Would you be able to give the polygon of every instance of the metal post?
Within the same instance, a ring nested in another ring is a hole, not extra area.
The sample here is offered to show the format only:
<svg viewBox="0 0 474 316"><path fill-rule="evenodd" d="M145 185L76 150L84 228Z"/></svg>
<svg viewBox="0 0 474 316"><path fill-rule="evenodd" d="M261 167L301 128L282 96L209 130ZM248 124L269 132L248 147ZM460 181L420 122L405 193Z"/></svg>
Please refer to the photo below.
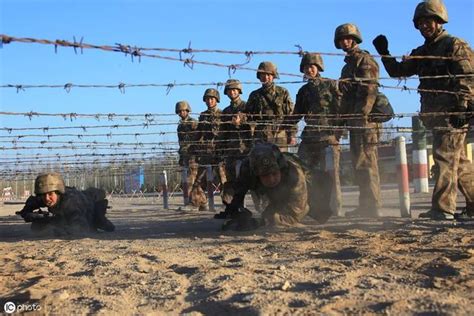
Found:
<svg viewBox="0 0 474 316"><path fill-rule="evenodd" d="M183 202L185 206L189 204L189 200L188 191L189 190L188 185L188 170L187 166L185 166L182 171L181 176L181 182L183 193Z"/></svg>
<svg viewBox="0 0 474 316"><path fill-rule="evenodd" d="M163 191L163 205L164 209L168 209L169 208L168 199L168 183L166 170L164 170L162 171Z"/></svg>
<svg viewBox="0 0 474 316"><path fill-rule="evenodd" d="M412 117L412 122L413 132L412 136L413 142L412 158L413 168L413 174L414 192L429 193L428 173L428 162L426 144L426 130L421 121L419 117Z"/></svg>
<svg viewBox="0 0 474 316"><path fill-rule="evenodd" d="M209 210L212 212L216 211L215 210L214 203L214 199L213 176L213 170L211 165L207 165L206 167L207 185L207 189L209 205Z"/></svg>
<svg viewBox="0 0 474 316"><path fill-rule="evenodd" d="M396 149L395 147L396 156L397 176L398 180L399 196L400 212L402 217L411 217L410 206L410 200L409 185L408 172L406 150L405 139L402 135L396 138Z"/></svg>

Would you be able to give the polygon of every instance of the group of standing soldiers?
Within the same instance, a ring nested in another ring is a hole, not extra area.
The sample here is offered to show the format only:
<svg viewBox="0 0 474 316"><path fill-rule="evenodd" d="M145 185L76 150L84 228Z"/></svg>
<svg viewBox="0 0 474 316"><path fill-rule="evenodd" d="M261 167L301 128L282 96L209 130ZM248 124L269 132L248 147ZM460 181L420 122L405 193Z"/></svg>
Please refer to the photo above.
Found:
<svg viewBox="0 0 474 316"><path fill-rule="evenodd" d="M189 117L191 109L186 100L176 103L176 112L181 118L178 128L180 148L180 165L191 168L192 202L201 208L206 208L207 200L203 190L204 170L196 165L213 164L223 184L223 200L227 210L215 216L225 218L244 204L242 192L251 189L254 196L267 198L264 214L270 212L274 221L276 212L268 210L276 202L291 209L283 196L290 196L289 191L278 190L278 184L266 185L263 170L270 174L273 168L284 172L291 161L305 171L300 174L308 180L302 211L281 221L289 224L297 222L308 213L318 219L325 219L341 205L340 181L337 172L332 176L328 174L328 163L338 171L340 153L339 141L342 129L349 129L351 158L355 181L360 191L358 207L345 216L380 216L381 202L377 147L381 122L373 118L374 105L389 101L378 90L379 66L369 52L361 49L362 36L356 25L347 23L336 27L334 45L346 53L345 63L338 81L320 77L325 68L321 56L315 53L307 53L302 56L300 68L307 82L297 93L295 106L286 89L273 83L278 77L277 66L267 61L260 63L256 74L263 86L250 93L247 103L241 100L242 86L238 80L231 79L226 82L224 92L230 99L230 105L221 111L216 105L221 101L217 89L207 89L202 97L208 109L200 114L199 122ZM447 34L442 25L448 21L446 9L441 1L426 0L416 7L413 22L426 42L410 54L423 57L405 59L399 62L389 55L386 36L378 36L373 42L389 75L396 77L420 75L421 117L426 126L433 130L433 151L435 166L435 185L431 209L420 216L435 219L453 219L456 208L456 192L457 186L467 199L466 209L460 217L470 217L474 214L473 203L473 166L467 159L464 144L473 102L472 98L473 66L472 51L465 41ZM306 124L296 158L287 153L288 146L296 145L297 123L304 118ZM332 162L324 158L328 148L332 150ZM249 185L248 178L256 175L256 183ZM283 194L272 199L271 191ZM250 173L244 176L247 166Z"/></svg>

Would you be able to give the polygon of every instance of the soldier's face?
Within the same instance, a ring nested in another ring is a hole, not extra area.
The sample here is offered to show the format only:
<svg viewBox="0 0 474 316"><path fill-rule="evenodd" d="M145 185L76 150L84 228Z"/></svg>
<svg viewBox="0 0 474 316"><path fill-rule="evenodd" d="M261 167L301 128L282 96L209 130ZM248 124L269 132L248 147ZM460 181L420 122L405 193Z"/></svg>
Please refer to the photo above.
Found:
<svg viewBox="0 0 474 316"><path fill-rule="evenodd" d="M356 43L352 37L350 36L343 36L345 37L341 37L338 42L342 50L346 52L351 50L354 46L355 48Z"/></svg>
<svg viewBox="0 0 474 316"><path fill-rule="evenodd" d="M259 73L259 79L262 84L268 84L273 82L274 78L273 74L267 73Z"/></svg>
<svg viewBox="0 0 474 316"><path fill-rule="evenodd" d="M417 22L417 26L422 36L426 39L431 39L435 37L437 33L437 31L440 27L440 25L434 18L430 17L421 17L423 18L419 18Z"/></svg>
<svg viewBox="0 0 474 316"><path fill-rule="evenodd" d="M238 89L228 89L226 94L227 94L228 97L232 100L234 100L238 98L240 94Z"/></svg>
<svg viewBox="0 0 474 316"><path fill-rule="evenodd" d="M268 188L273 188L277 186L281 181L281 173L278 169L278 171L275 171L268 174L259 176L260 181L262 184L263 185Z"/></svg>
<svg viewBox="0 0 474 316"><path fill-rule="evenodd" d="M53 207L58 203L59 199L59 195L54 191L53 191L42 195L41 197L44 204L49 208L49 207Z"/></svg>
<svg viewBox="0 0 474 316"><path fill-rule="evenodd" d="M318 74L319 71L318 70L317 66L313 64L309 65L305 65L304 68L304 73L307 78L315 78Z"/></svg>
<svg viewBox="0 0 474 316"><path fill-rule="evenodd" d="M186 119L188 116L189 112L186 110L180 110L178 113L179 117L182 119Z"/></svg>
<svg viewBox="0 0 474 316"><path fill-rule="evenodd" d="M207 96L205 98L205 102L207 106L209 109L214 108L217 104L217 99L215 97L211 97Z"/></svg>

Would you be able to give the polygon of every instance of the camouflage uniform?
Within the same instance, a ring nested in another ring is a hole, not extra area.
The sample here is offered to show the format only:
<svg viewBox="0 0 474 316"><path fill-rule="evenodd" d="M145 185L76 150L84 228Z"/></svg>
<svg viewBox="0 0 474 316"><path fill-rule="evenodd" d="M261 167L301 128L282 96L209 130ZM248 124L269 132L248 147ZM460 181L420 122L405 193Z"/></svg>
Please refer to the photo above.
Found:
<svg viewBox="0 0 474 316"><path fill-rule="evenodd" d="M321 78L318 72L317 78L309 79L307 84L300 88L297 94L295 108L289 124L295 124L304 117L306 125L301 135L301 142L298 149L298 155L311 169L314 181L318 183L317 189L327 185L330 195L326 195L321 203L326 207L334 214L338 213L341 207L341 190L339 176L339 171L340 149L338 140L339 136L334 129L327 129L317 126L337 126L339 122L335 118L331 118L326 115L334 115L339 113L340 101L340 93L335 81ZM302 60L300 69L303 73L304 63L313 65L316 61L319 71L323 71L323 66L321 57L316 54L306 54ZM335 171L333 175L328 172L326 164L326 156L325 152L328 148L333 150L333 161L331 162ZM309 58L314 59L310 63ZM331 180L336 181L333 184Z"/></svg>
<svg viewBox="0 0 474 316"><path fill-rule="evenodd" d="M346 125L350 127L365 128L363 129L350 129L350 147L352 164L354 172L355 181L359 188L359 207L348 215L361 215L378 216L378 210L381 205L380 194L380 181L379 177L377 144L378 140L378 123L369 122L368 118L376 99L378 91L377 85L379 74L379 67L373 57L367 51L361 50L357 45L346 54L345 64L341 72L341 79L364 79L363 84L345 81L340 81L340 89L342 93L341 108L341 113L362 115L362 117L348 119ZM336 48L341 48L338 42L343 36L352 36L356 43L361 43L362 39L356 26L351 24L343 24L337 28L334 41Z"/></svg>
<svg viewBox="0 0 474 316"><path fill-rule="evenodd" d="M26 222L32 222L31 229L37 233L51 232L58 235L62 235L86 233L100 229L108 231L112 231L116 228L105 216L108 202L105 198L105 191L101 189L91 188L81 191L71 187L65 187L62 178L57 173L51 173L38 176L35 182L35 192L36 196L30 196L25 203L25 206L18 214L22 216ZM52 216L43 218L39 220L34 219L32 215L39 214L33 211L46 206L40 195L52 191L56 191L59 197L57 204L47 209ZM52 179L57 184L52 189L42 190L38 183L45 180L51 182Z"/></svg>
<svg viewBox="0 0 474 316"><path fill-rule="evenodd" d="M181 167L188 168L189 170L187 182L188 182L188 188L191 188L196 178L197 174L198 168L194 151L195 145L196 147L198 121L188 115L185 119L180 119L178 124L177 131L179 146L179 164ZM185 101L181 101L176 104L176 113L182 107L189 112L191 111L189 104Z"/></svg>
<svg viewBox="0 0 474 316"><path fill-rule="evenodd" d="M455 59L409 59L399 62L393 57L383 57L382 61L389 75L393 77L450 75L450 78L420 78L419 89L451 91L458 94L436 92L419 91L421 98L421 113L465 112L473 103L473 77L455 77L455 75L466 74L470 75L474 74L474 60L472 51L468 44L463 40L450 35L440 27L439 34L435 34L433 39L426 39L425 43L411 52L410 56L436 56L451 57ZM421 118L426 127L432 130L433 136L433 153L435 176L435 185L432 198L432 208L428 215L452 217L456 209L457 186L466 199L467 212L470 216L474 216L474 168L472 163L467 159L464 146L468 125L467 121L460 120L455 116L445 116L438 114L422 116ZM440 23L447 23L448 19L446 9L442 3L435 1L427 1L419 4L415 10L414 23L417 29L417 20L422 17L436 17ZM374 41L378 51L382 51L388 56L388 42L384 36L379 36ZM382 37L385 39L385 48L376 44Z"/></svg>
<svg viewBox="0 0 474 316"><path fill-rule="evenodd" d="M281 153L275 145L269 144L259 144L254 147L250 156L243 161L240 173L237 189L229 208L236 210L243 205L244 198L248 190L255 190L268 198L269 203L262 214L262 218L265 224L270 225L280 225L291 226L296 224L302 220L309 212L308 191L309 174L302 161L292 154L286 153ZM263 186L258 175L269 171L271 169L279 169L281 173L281 181L276 187L270 188ZM269 154L268 147L274 152Z"/></svg>
<svg viewBox="0 0 474 316"><path fill-rule="evenodd" d="M204 192L207 188L206 171L205 165L217 165L221 161L217 150L217 146L221 122L222 116L221 118L222 111L216 107L207 110L200 113L197 131L199 143L197 146L196 152L200 166L196 180L193 186L192 199L194 205L204 208L207 203L207 198ZM207 89L203 97L203 101L208 96L216 97L218 103L220 100L218 91L214 89ZM220 166L217 170L222 182L225 182L225 176L223 168ZM197 200L201 201L198 203L194 202ZM214 173L216 168L213 167Z"/></svg>
<svg viewBox="0 0 474 316"><path fill-rule="evenodd" d="M255 129L254 136L256 140L261 140L275 144L279 146L282 151L287 151L288 138L295 136L295 128L291 129L285 128L282 124L286 116L291 115L293 111L293 104L290 96L288 90L272 83L265 85L251 93L247 102L247 113L249 113L249 119L256 124ZM274 65L268 62L262 62L259 67L258 77L259 72L267 72L259 70L266 67L274 69L273 73L275 78L278 78L278 74Z"/></svg>

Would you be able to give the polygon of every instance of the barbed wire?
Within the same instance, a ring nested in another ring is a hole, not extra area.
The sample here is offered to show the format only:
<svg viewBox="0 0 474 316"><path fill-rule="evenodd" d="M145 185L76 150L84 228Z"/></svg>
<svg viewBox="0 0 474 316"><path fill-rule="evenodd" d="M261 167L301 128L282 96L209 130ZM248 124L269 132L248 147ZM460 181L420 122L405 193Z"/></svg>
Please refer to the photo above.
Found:
<svg viewBox="0 0 474 316"><path fill-rule="evenodd" d="M303 50L302 45L293 45L298 49L293 51L257 51L247 50L243 51L239 50L209 49L197 49L191 48L190 41L187 48L149 48L117 43L113 46L107 45L100 45L84 43L83 36L79 42L73 36L73 42L65 40L54 40L30 38L20 38L4 34L0 34L0 40L4 45L13 42L42 44L54 46L56 54L58 46L67 47L72 47L77 55L77 49L80 48L82 55L84 49L96 49L111 52L117 52L129 55L133 58L142 56L159 58L164 56L146 54L142 52L147 51L153 51L172 52L181 54L179 60L183 61L182 54L205 53L209 53L243 55L247 58L247 64L251 59L253 55L297 55L301 57L306 53L317 53L321 55L332 56L346 56L346 53L320 52L315 51L311 52ZM397 55L370 55L377 58L386 57L412 59L430 59L453 60L457 60L457 57L441 56L425 56Z"/></svg>

